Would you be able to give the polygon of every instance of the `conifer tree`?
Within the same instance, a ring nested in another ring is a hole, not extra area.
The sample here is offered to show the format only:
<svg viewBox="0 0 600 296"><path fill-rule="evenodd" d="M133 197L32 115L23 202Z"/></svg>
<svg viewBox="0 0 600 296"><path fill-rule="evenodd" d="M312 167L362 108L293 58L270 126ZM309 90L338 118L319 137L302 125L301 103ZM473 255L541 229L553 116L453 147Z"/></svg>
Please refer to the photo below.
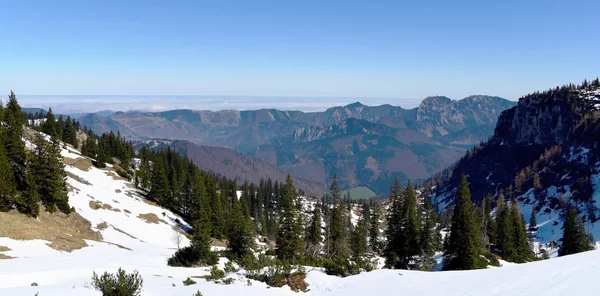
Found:
<svg viewBox="0 0 600 296"><path fill-rule="evenodd" d="M217 193L216 184L216 180L213 178L207 178L207 191L209 196L211 208L211 214L212 236L219 239L223 238L225 234L225 223L224 208L222 204L222 199Z"/></svg>
<svg viewBox="0 0 600 296"><path fill-rule="evenodd" d="M279 259L292 262L300 257L304 247L304 243L301 236L302 226L299 222L297 210L295 206L296 190L291 177L288 173L282 195L280 199L279 198L281 211L279 223L280 227L277 236L277 248L276 252Z"/></svg>
<svg viewBox="0 0 600 296"><path fill-rule="evenodd" d="M351 236L351 241L350 245L351 247L352 255L355 260L359 260L365 254L367 247L367 237L366 224L365 220L361 217L358 221L356 226L353 230Z"/></svg>
<svg viewBox="0 0 600 296"><path fill-rule="evenodd" d="M513 224L514 220L511 216L511 212L505 201L503 193L501 191L498 201L498 207L496 213L496 217L497 235L496 242L497 246L501 253L504 258L511 258L515 255L515 250L514 248L515 244L514 231L515 227Z"/></svg>
<svg viewBox="0 0 600 296"><path fill-rule="evenodd" d="M514 228L513 232L514 244L514 253L513 258L509 258L512 262L521 263L528 261L533 257L533 253L528 243L527 233L525 227L522 216L519 211L517 202L513 202L511 206L511 219L513 220L512 224Z"/></svg>
<svg viewBox="0 0 600 296"><path fill-rule="evenodd" d="M403 249L406 244L406 238L404 228L406 220L403 212L404 206L404 195L402 191L402 187L398 178L396 177L390 189L390 194L389 198L391 202L391 206L388 212L388 218L387 216L388 225L386 232L387 243L385 251L386 264L391 267L400 268L401 265L400 258L404 258L405 250Z"/></svg>
<svg viewBox="0 0 600 296"><path fill-rule="evenodd" d="M328 256L331 258L347 258L347 242L344 219L344 207L341 200L340 190L338 184L337 176L334 173L334 175L330 191L334 202L334 208L332 209L328 228L327 242Z"/></svg>
<svg viewBox="0 0 600 296"><path fill-rule="evenodd" d="M431 200L427 195L424 199L425 199L423 209L423 218L422 229L420 232L420 241L421 255L433 256L436 250L439 245L437 231L435 227L435 218L433 214L433 208Z"/></svg>
<svg viewBox="0 0 600 296"><path fill-rule="evenodd" d="M9 211L12 207L14 200L16 192L16 188L14 180L14 176L7 155L6 155L4 147L0 147L0 211L4 212Z"/></svg>
<svg viewBox="0 0 600 296"><path fill-rule="evenodd" d="M39 204L40 198L37 185L35 181L35 177L31 169L31 165L29 163L26 168L26 174L25 178L26 182L26 188L23 194L23 198L21 202L18 206L18 211L32 217L38 217L40 209Z"/></svg>
<svg viewBox="0 0 600 296"><path fill-rule="evenodd" d="M241 210L241 206L236 197L232 201L231 212L228 219L227 236L228 240L227 245L229 250L235 257L240 258L247 254L249 252L252 245L252 235L249 220L245 218Z"/></svg>
<svg viewBox="0 0 600 296"><path fill-rule="evenodd" d="M22 142L23 126L26 120L17 101L15 94L11 91L7 105L4 111L4 119L6 123L6 129L4 139L4 145L6 154L11 165L14 178L18 190L23 190L25 187L25 182L24 177L26 156L24 143Z"/></svg>
<svg viewBox="0 0 600 296"><path fill-rule="evenodd" d="M419 243L419 236L420 224L418 220L416 200L412 186L410 181L409 181L404 193L404 197L405 201L403 207L403 215L406 219L404 232L406 233L406 238L405 242L406 246L402 249L406 251L401 260L403 261L403 265L407 266L410 259L413 256L419 255L421 253L421 249Z"/></svg>
<svg viewBox="0 0 600 296"><path fill-rule="evenodd" d="M77 147L77 137L75 128L70 117L71 116L68 116L66 121L65 122L62 134L62 140L66 143L73 145L75 147Z"/></svg>
<svg viewBox="0 0 600 296"><path fill-rule="evenodd" d="M57 127L58 125L56 121L51 108L50 107L46 115L46 119L43 124L42 123L40 127L42 132L52 137L53 138L57 138L58 136Z"/></svg>
<svg viewBox="0 0 600 296"><path fill-rule="evenodd" d="M377 254L380 250L380 244L379 240L380 232L379 226L380 214L380 207L378 202L375 202L372 207L372 211L370 219L369 234L369 247L372 252Z"/></svg>
<svg viewBox="0 0 600 296"><path fill-rule="evenodd" d="M496 222L491 216L493 204L493 198L491 194L488 194L485 199L483 203L483 222L484 222L482 226L484 242L484 245L488 251L491 244L496 244Z"/></svg>
<svg viewBox="0 0 600 296"><path fill-rule="evenodd" d="M559 250L559 256L562 256L574 254L590 250L591 249L584 227L583 223L575 206L570 206L564 219L563 234L562 240L562 244Z"/></svg>
<svg viewBox="0 0 600 296"><path fill-rule="evenodd" d="M322 241L321 228L321 216L320 205L317 203L314 208L312 217L307 228L306 235L306 241L307 243L306 248L306 252L308 256L316 256L320 251L320 245Z"/></svg>
<svg viewBox="0 0 600 296"><path fill-rule="evenodd" d="M535 208L532 208L532 210L529 222L529 230L534 231L537 229L537 225L536 214Z"/></svg>
<svg viewBox="0 0 600 296"><path fill-rule="evenodd" d="M57 209L66 214L71 213L71 208L68 203L68 193L66 185L66 174L64 170L64 164L60 155L61 150L58 141L54 140L50 142L46 141L39 133L34 140L36 147L32 155L31 166L31 170L34 176L35 183L37 184L40 199L46 210L52 212Z"/></svg>
<svg viewBox="0 0 600 296"><path fill-rule="evenodd" d="M167 167L165 158L163 154L159 154L158 159L155 160L152 166L151 175L151 188L149 194L149 196L153 199L160 205L167 208L170 204L169 202L170 198L170 188L169 183L167 175Z"/></svg>
<svg viewBox="0 0 600 296"><path fill-rule="evenodd" d="M450 235L444 257L443 265L445 270L466 270L479 268L483 268L487 265L480 257L482 252L481 241L481 236L479 232L479 228L473 215L474 207L471 201L471 197L466 176L462 175L453 212Z"/></svg>

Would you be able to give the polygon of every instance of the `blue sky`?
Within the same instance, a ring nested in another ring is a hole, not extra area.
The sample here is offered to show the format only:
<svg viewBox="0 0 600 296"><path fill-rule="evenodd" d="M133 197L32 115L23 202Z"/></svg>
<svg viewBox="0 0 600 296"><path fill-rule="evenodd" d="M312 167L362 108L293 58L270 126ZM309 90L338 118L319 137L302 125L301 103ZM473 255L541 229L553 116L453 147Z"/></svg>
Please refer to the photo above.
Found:
<svg viewBox="0 0 600 296"><path fill-rule="evenodd" d="M26 102L33 95L221 95L244 96L296 96L287 100L291 103L309 97L334 97L318 101L322 104L355 101L358 96L365 103L374 103L378 100L408 106L427 96L444 95L457 99L473 94L499 95L514 100L529 92L598 76L600 65L599 51L600 1L333 1L113 1L0 1L0 92L15 91Z"/></svg>

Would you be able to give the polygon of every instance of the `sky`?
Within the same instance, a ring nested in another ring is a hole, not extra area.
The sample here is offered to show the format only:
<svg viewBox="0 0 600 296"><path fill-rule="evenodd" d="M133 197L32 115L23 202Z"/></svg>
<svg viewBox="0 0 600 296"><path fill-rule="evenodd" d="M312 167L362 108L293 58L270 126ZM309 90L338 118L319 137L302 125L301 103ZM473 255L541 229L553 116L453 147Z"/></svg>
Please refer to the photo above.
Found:
<svg viewBox="0 0 600 296"><path fill-rule="evenodd" d="M87 110L118 109L167 109L177 106L208 109L235 109L252 107L252 103L288 109L312 110L357 101L367 104L389 103L414 108L426 96L444 95L456 100L474 94L496 95L514 100L527 93L598 76L600 67L598 29L600 25L600 1L427 1L309 1L249 1L151 1L95 1L6 1L0 1L0 93L13 89L23 105L38 105L59 100L67 107L71 102Z"/></svg>

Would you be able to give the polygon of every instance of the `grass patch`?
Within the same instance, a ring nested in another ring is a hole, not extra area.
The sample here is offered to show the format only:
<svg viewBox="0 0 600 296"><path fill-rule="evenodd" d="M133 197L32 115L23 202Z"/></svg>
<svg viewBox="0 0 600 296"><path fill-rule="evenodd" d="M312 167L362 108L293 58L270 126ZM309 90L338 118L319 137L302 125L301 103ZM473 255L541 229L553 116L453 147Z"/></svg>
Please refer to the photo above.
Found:
<svg viewBox="0 0 600 296"><path fill-rule="evenodd" d="M125 209L123 211L128 214L132 214L131 213L129 210Z"/></svg>
<svg viewBox="0 0 600 296"><path fill-rule="evenodd" d="M137 238L130 234L122 230L111 225L112 226L115 231L116 229L116 231L126 235L133 239L136 239L137 241Z"/></svg>
<svg viewBox="0 0 600 296"><path fill-rule="evenodd" d="M11 251L11 249L7 247L4 246L0 246L0 260L5 259L11 259L15 258L7 255L1 253L3 252L10 251Z"/></svg>
<svg viewBox="0 0 600 296"><path fill-rule="evenodd" d="M133 250L122 245L114 243L108 242L105 243L116 246L121 249L124 249L129 251L133 251Z"/></svg>
<svg viewBox="0 0 600 296"><path fill-rule="evenodd" d="M218 247L227 247L227 241L225 240L221 240L213 238L211 238L211 246Z"/></svg>
<svg viewBox="0 0 600 296"><path fill-rule="evenodd" d="M103 230L107 228L108 228L108 223L104 222L103 222L99 224L95 227L99 230Z"/></svg>
<svg viewBox="0 0 600 296"><path fill-rule="evenodd" d="M116 212L120 212L120 210L118 209L113 208L111 205L102 203L103 202L95 201L90 201L89 203L89 207L94 210L99 210L99 209L115 211Z"/></svg>
<svg viewBox="0 0 600 296"><path fill-rule="evenodd" d="M139 214L138 217L139 218L143 220L147 223L151 223L158 224L159 222L167 224L168 223L161 219L155 214L153 213L149 213L145 214Z"/></svg>
<svg viewBox="0 0 600 296"><path fill-rule="evenodd" d="M84 179L72 173L67 171L67 176L71 178L76 181L85 185L93 185Z"/></svg>
<svg viewBox="0 0 600 296"><path fill-rule="evenodd" d="M49 241L48 246L56 250L70 252L88 246L84 240L103 241L102 235L97 231L92 230L92 226L90 222L75 212L68 215L58 212L51 214L42 210L37 219L30 218L15 211L5 212L0 213L0 237L6 237L17 240L28 240L39 239Z"/></svg>

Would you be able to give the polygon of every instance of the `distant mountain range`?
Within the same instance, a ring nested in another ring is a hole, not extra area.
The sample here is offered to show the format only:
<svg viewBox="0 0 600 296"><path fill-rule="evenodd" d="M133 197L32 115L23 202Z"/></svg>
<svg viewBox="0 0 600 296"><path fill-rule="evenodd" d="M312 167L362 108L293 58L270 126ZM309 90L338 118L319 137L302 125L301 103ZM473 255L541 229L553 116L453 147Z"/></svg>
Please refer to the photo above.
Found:
<svg viewBox="0 0 600 296"><path fill-rule="evenodd" d="M118 130L124 136L133 140L146 140L160 138L176 140L185 140L198 145L228 147L245 154L261 159L296 176L326 186L334 172L338 174L342 188L366 186L378 193L385 193L392 178L397 175L402 179L423 179L455 162L467 148L487 139L492 133L498 116L502 111L515 105L515 103L498 97L484 96L471 96L458 101L439 96L426 98L417 108L407 109L390 105L366 106L358 102L345 106L333 107L321 112L284 111L273 109L266 109L246 111L200 111L183 109L152 113L148 112L118 112L106 117L95 114L88 114L79 118L80 123L99 133Z"/></svg>

